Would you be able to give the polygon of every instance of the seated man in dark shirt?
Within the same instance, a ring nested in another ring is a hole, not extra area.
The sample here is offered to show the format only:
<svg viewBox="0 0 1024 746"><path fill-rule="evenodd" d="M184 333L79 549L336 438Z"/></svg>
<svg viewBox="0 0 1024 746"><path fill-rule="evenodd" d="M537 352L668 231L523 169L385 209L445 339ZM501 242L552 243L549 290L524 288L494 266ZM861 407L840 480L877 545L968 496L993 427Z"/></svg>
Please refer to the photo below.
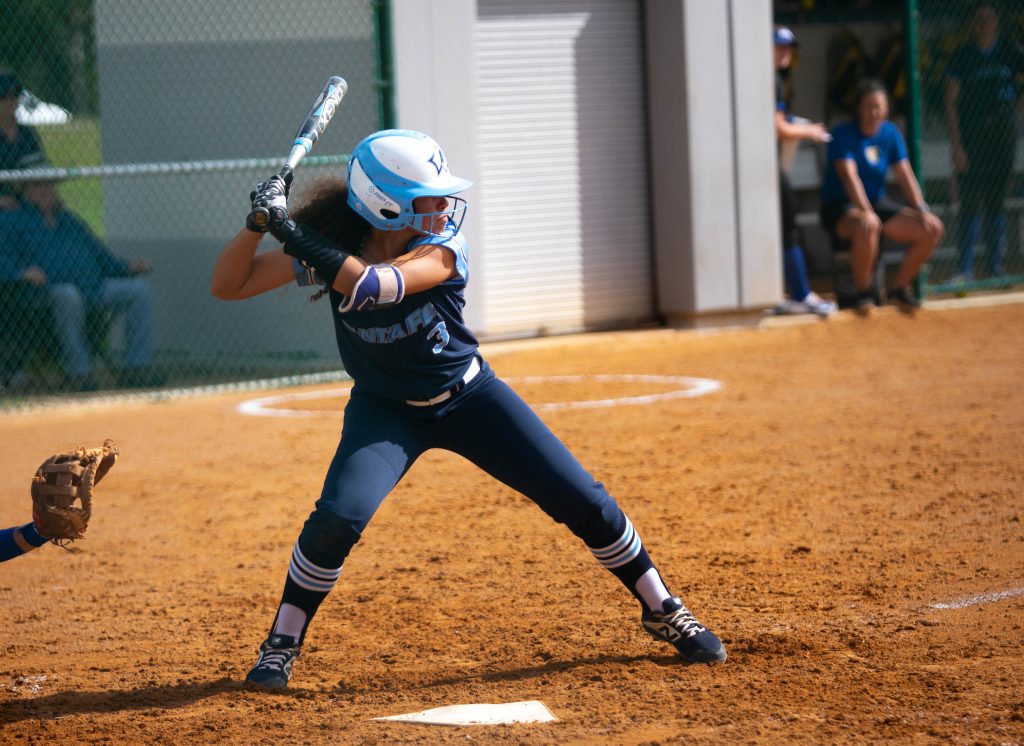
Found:
<svg viewBox="0 0 1024 746"><path fill-rule="evenodd" d="M4 239L13 258L16 270L47 290L61 349L62 366L73 388L87 391L96 387L92 377L93 359L86 331L90 313L123 315L125 320L125 347L123 365L118 372L119 384L129 386L147 386L161 383L151 370L152 348L152 294L148 282L139 275L149 272L149 265L142 259L125 260L110 253L78 218L64 207L58 197L55 183L51 180L24 182L20 187L22 208L2 215ZM23 159L18 168L47 168L48 164L38 155Z"/></svg>
<svg viewBox="0 0 1024 746"><path fill-rule="evenodd" d="M40 284L38 271L20 266L13 255L6 228L9 216L15 214L9 211L0 213L0 317L3 321L0 325L0 395L15 390L28 390L30 382L24 370L31 356L39 349L56 350L54 343L55 334L47 292Z"/></svg>

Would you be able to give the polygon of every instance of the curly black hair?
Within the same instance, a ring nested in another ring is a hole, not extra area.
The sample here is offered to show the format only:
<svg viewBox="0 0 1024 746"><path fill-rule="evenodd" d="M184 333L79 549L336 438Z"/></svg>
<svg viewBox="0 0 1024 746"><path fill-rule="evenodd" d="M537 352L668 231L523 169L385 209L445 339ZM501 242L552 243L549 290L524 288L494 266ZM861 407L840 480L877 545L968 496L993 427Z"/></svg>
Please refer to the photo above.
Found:
<svg viewBox="0 0 1024 746"><path fill-rule="evenodd" d="M291 217L297 222L308 226L335 244L345 252L357 256L361 254L363 245L371 230L370 224L347 205L347 185L336 177L327 177L313 182L304 189L299 205L291 211Z"/></svg>

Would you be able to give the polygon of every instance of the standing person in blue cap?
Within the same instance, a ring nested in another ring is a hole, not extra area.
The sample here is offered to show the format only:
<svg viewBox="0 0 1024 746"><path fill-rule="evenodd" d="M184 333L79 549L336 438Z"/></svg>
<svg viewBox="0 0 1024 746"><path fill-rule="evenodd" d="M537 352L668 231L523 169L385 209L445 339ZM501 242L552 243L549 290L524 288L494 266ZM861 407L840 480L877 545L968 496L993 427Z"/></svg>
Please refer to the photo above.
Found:
<svg viewBox="0 0 1024 746"><path fill-rule="evenodd" d="M810 289L804 252L800 243L799 230L796 221L797 201L785 169L780 162L779 181L785 285L789 298L773 310L778 314L816 314L823 317L829 316L836 311L836 304L822 298ZM775 92L776 105L775 116L775 131L780 144L786 140L805 140L816 143L825 143L831 138L824 124L811 122L789 115L785 93L785 76L790 68L797 43L794 34L790 28L780 27L774 30Z"/></svg>

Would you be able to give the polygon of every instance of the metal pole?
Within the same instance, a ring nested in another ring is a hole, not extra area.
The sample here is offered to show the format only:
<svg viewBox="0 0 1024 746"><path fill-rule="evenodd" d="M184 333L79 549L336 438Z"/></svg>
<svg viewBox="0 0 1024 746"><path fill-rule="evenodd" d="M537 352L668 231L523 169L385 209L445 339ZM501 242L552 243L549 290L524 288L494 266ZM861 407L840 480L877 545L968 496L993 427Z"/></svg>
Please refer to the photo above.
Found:
<svg viewBox="0 0 1024 746"><path fill-rule="evenodd" d="M911 165L920 180L924 176L921 172L921 93L918 45L918 0L904 0L903 36L904 40L907 89L907 138Z"/></svg>
<svg viewBox="0 0 1024 746"><path fill-rule="evenodd" d="M907 114L906 118L908 154L912 168L924 190L924 177L921 160L921 97L920 70L918 48L918 0L903 0L903 34L904 40ZM926 263L914 281L914 291L918 298L922 298L930 266Z"/></svg>
<svg viewBox="0 0 1024 746"><path fill-rule="evenodd" d="M377 41L377 69L378 109L381 128L386 129L395 127L394 86L391 29L391 0L373 0L376 43Z"/></svg>

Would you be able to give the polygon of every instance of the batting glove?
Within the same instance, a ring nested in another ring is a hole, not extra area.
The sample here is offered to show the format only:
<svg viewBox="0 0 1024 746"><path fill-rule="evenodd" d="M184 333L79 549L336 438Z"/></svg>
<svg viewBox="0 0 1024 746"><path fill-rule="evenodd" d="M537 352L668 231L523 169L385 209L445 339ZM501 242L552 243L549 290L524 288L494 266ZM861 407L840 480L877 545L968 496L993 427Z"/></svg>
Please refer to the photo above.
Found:
<svg viewBox="0 0 1024 746"><path fill-rule="evenodd" d="M251 209L246 218L246 228L254 232L265 233L269 231L274 232L274 227L279 225L288 218L287 205L287 198L294 175L290 172L283 177L276 174L269 179L257 185L250 195Z"/></svg>

